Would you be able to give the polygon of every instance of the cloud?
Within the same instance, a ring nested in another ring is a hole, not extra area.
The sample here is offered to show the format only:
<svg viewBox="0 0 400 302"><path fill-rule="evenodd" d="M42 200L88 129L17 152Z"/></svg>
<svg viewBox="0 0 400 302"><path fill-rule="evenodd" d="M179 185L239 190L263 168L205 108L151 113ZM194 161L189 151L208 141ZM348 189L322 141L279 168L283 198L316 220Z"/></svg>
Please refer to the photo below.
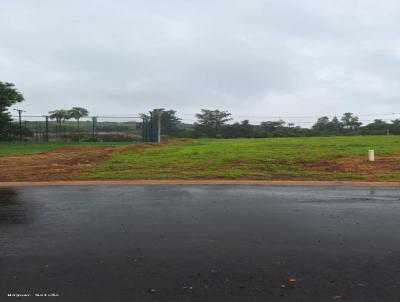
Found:
<svg viewBox="0 0 400 302"><path fill-rule="evenodd" d="M339 114L345 111L360 113L386 113L396 111L400 91L398 81L400 74L400 38L397 32L400 6L397 1L385 1L385 6L375 1L341 0L337 1L302 0L298 1L226 1L110 1L29 1L15 0L1 3L0 15L0 80L14 82L25 95L24 109L31 114L42 114L53 109L77 105L86 107L94 114L122 114L143 112L156 107L172 108L184 113L194 113L203 108L218 108L230 110L237 116L285 116L298 115L311 116Z"/></svg>

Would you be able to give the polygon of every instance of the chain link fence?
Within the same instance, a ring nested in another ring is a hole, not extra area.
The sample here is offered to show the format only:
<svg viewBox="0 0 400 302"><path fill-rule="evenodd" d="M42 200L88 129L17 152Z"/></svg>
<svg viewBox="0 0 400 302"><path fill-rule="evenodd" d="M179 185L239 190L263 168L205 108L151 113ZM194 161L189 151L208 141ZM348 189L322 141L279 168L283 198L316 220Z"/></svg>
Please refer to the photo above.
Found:
<svg viewBox="0 0 400 302"><path fill-rule="evenodd" d="M20 121L19 116L13 116L5 131L8 140L37 141L37 142L50 141L64 141L68 142L79 141L142 141L142 127L143 125L142 118L137 116L105 116L87 117L76 120L71 119L58 121L50 119L48 116L42 116L22 115Z"/></svg>

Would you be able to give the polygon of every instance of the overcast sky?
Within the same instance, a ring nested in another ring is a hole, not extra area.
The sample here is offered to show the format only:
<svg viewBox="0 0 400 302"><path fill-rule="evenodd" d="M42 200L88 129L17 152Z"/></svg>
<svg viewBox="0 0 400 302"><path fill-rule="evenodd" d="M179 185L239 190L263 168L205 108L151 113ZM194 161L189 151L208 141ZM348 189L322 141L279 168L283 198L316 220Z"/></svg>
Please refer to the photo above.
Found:
<svg viewBox="0 0 400 302"><path fill-rule="evenodd" d="M308 116L314 121L314 116L338 114L349 111L364 115L372 114L389 119L400 116L382 116L378 115L400 111L400 1L352 0L221 0L100 1L48 0L0 0L0 81L14 82L27 100L19 106L32 115L41 114L53 109L85 106L93 115L133 115L154 108L176 109L179 115L185 119L202 108L216 108L230 110L238 120L249 118L254 121L274 116Z"/></svg>

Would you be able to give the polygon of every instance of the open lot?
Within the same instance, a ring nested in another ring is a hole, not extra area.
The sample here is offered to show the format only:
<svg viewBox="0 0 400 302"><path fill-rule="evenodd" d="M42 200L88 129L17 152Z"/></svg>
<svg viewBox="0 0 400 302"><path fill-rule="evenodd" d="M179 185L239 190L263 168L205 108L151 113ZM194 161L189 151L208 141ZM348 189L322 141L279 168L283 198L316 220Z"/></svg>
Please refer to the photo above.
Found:
<svg viewBox="0 0 400 302"><path fill-rule="evenodd" d="M229 140L217 139L192 140L176 144L172 144L151 148L133 148L123 152L115 153L109 158L93 166L84 174L84 178L97 179L211 179L215 178L234 179L317 179L400 180L400 137L394 136L358 136L356 137L330 137L296 138L250 139L235 139ZM367 153L369 149L376 149L377 161L373 163L367 162Z"/></svg>
<svg viewBox="0 0 400 302"><path fill-rule="evenodd" d="M8 293L46 294L57 293L57 298L23 298L22 301L227 301L374 301L399 302L400 280L400 242L397 237L400 226L400 192L399 188L353 187L180 186L61 186L25 188L0 188L0 301L15 301L19 299L6 297Z"/></svg>
<svg viewBox="0 0 400 302"><path fill-rule="evenodd" d="M0 144L0 166L1 170L0 181L89 180L152 179L236 179L259 180L354 180L377 181L400 181L400 136L349 136L345 137L282 138L244 139L203 139L174 141L158 145L150 144L127 145L115 143L86 143L69 145L32 143ZM370 148L376 150L376 162L367 162L367 153Z"/></svg>

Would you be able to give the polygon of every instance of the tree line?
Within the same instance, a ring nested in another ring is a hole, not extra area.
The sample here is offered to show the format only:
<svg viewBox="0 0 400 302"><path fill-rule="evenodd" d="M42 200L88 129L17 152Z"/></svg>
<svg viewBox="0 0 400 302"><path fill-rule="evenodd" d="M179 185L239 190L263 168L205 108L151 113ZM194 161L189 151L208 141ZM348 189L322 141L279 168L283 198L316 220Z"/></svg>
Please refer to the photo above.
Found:
<svg viewBox="0 0 400 302"><path fill-rule="evenodd" d="M192 124L183 123L181 119L177 116L177 110L164 110L161 119L161 127L163 135L175 137L187 137L234 138L244 137L250 138L273 137L288 137L338 135L368 135L391 134L400 134L400 118L387 122L381 119L376 119L371 123L364 125L359 121L359 117L354 114L349 112L345 113L340 117L335 116L331 119L327 116L320 117L311 128L297 126L292 123L288 123L283 120L273 121L264 121L256 125L252 124L248 120L232 123L232 114L228 111L216 109L215 110L203 109L195 115L197 120ZM9 107L23 101L24 97L15 87L12 83L0 82L0 138L8 136L6 131L14 127L10 127L11 116L8 110ZM89 116L88 110L82 107L74 107L70 109L59 109L48 112L50 119L54 119L61 129L62 124L67 120L72 119L76 119L79 133L79 123L81 118ZM118 127L113 124L108 127Z"/></svg>
<svg viewBox="0 0 400 302"><path fill-rule="evenodd" d="M248 138L277 137L325 136L328 135L372 135L395 134L400 134L400 119L393 120L389 123L381 119L376 119L371 123L364 125L360 122L358 116L349 112L344 113L339 119L336 115L331 119L326 116L321 117L309 128L294 125L293 123L288 123L281 119L276 121L264 121L256 125L250 123L248 119L240 122L230 123L232 120L232 114L227 111L216 109L214 110L202 109L201 112L196 114L197 121L191 125L186 124L185 128L174 110L169 110L163 121L162 126L164 126L164 135L197 137L224 138L237 138L241 137Z"/></svg>

